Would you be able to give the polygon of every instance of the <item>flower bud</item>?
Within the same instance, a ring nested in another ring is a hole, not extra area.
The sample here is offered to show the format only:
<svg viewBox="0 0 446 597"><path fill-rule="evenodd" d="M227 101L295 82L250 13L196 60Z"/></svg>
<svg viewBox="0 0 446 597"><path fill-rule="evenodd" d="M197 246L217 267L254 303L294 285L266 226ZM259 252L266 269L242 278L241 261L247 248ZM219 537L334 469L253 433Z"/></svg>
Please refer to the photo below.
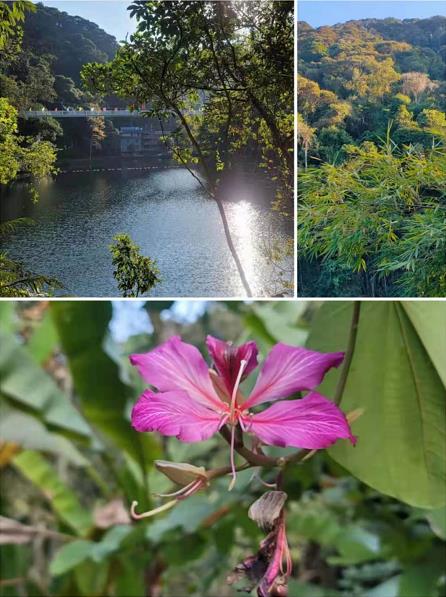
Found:
<svg viewBox="0 0 446 597"><path fill-rule="evenodd" d="M283 508L288 496L284 491L268 491L252 504L248 512L248 516L264 531L269 532L275 527L276 523L280 516Z"/></svg>
<svg viewBox="0 0 446 597"><path fill-rule="evenodd" d="M207 480L206 470L202 467L193 466L187 463L177 463L160 460L156 460L154 464L157 469L176 484L184 486L199 480L206 482Z"/></svg>

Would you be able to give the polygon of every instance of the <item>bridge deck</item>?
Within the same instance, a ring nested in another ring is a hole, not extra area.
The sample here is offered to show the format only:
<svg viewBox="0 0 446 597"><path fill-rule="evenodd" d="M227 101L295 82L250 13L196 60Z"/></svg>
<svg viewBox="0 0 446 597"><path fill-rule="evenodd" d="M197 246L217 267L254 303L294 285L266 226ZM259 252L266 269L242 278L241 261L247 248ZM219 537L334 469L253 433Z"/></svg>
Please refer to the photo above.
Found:
<svg viewBox="0 0 446 597"><path fill-rule="evenodd" d="M118 109L114 110L46 110L24 111L20 114L25 118L43 118L47 117L60 118L82 118L105 117L113 118L120 117L142 117L145 113L142 111L121 110Z"/></svg>

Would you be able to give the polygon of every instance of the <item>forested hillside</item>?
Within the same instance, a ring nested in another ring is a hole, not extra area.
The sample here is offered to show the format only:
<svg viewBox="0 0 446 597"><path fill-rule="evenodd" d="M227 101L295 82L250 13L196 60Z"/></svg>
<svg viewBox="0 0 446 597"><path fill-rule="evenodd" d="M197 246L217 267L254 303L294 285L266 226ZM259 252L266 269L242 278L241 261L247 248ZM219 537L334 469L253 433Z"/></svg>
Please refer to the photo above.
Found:
<svg viewBox="0 0 446 597"><path fill-rule="evenodd" d="M116 39L101 29L97 24L77 16L73 16L50 7L39 4L35 13L30 13L27 17L24 24L24 40L23 49L38 55L46 55L53 56L52 71L56 76L61 75L71 78L78 85L80 81L80 71L83 65L89 62L105 62L113 58L118 48Z"/></svg>
<svg viewBox="0 0 446 597"><path fill-rule="evenodd" d="M446 129L446 18L440 16L422 20L370 19L314 29L306 23L299 23L299 55L298 126L300 177L300 216L299 220L300 290L301 295L356 295L375 296L398 295L443 296L446 292L446 230L444 210L446 195L446 164L445 151Z"/></svg>
<svg viewBox="0 0 446 597"><path fill-rule="evenodd" d="M80 72L83 65L93 61L103 63L113 58L116 53L118 46L116 39L99 28L96 24L77 16L72 16L53 8L37 4L34 11L26 11L25 18L20 36L4 50L0 60L0 97L6 98L19 112L23 110L46 108L87 108L91 105L98 103L99 99L81 87ZM18 119L19 132L24 135L36 136L54 143L68 156L87 155L93 134L99 123L82 120L70 120L58 121L52 118L33 120ZM100 126L108 136L103 144L102 150L112 149L114 134L113 124L109 121ZM115 98L108 105L122 105L120 101Z"/></svg>

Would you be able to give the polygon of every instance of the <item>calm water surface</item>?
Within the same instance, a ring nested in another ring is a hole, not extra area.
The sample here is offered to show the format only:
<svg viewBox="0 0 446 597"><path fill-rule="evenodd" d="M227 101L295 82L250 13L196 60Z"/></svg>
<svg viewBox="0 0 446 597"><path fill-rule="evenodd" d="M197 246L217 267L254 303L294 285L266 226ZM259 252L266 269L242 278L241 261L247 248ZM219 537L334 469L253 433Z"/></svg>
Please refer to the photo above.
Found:
<svg viewBox="0 0 446 597"><path fill-rule="evenodd" d="M24 227L6 238L5 247L12 258L22 260L31 270L57 278L65 287L57 294L84 296L120 296L111 270L111 258L108 247L116 233L128 233L140 247L143 254L157 260L164 281L151 291L151 296L243 296L244 292L225 241L218 210L214 202L203 194L198 183L187 170L171 168L136 173L120 172L65 173L40 185L40 201L33 205L18 184L1 202L1 221L26 216L33 218L36 225ZM265 257L265 248L275 241L285 240L286 236L265 204L261 205L245 188L224 204L234 239L254 293L260 297L274 292L274 275Z"/></svg>

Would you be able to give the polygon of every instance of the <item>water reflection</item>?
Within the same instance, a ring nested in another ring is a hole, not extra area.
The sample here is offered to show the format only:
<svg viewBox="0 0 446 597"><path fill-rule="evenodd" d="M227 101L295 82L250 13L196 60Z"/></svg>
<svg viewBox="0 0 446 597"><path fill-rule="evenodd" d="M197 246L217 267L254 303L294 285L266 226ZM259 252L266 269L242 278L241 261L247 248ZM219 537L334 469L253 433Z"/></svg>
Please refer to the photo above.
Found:
<svg viewBox="0 0 446 597"><path fill-rule="evenodd" d="M258 215L255 207L246 200L242 200L236 203L225 203L225 209L227 214L229 225L235 245L239 248L239 256L243 266L247 279L252 281L255 277L255 267L257 259L257 254L259 247L255 247L256 241L256 237L255 233L258 227L257 217Z"/></svg>
<svg viewBox="0 0 446 597"><path fill-rule="evenodd" d="M19 230L6 240L6 247L12 257L23 260L32 269L58 278L66 287L60 294L84 296L119 296L112 272L111 260L108 247L116 233L129 233L145 254L157 259L164 281L152 291L152 296L244 296L244 291L226 243L216 203L204 196L198 183L186 169L169 169L137 173L105 172L60 175L55 181L43 182L40 188L41 198L37 206L24 197L23 189L17 187L1 203L1 220L25 216L33 217L37 225ZM267 263L263 249L266 240L271 239L272 215L267 207L244 198L236 202L226 201L225 207L235 243L254 293L258 296L267 295L272 283L273 273ZM275 240L285 240L285 231L273 227Z"/></svg>

